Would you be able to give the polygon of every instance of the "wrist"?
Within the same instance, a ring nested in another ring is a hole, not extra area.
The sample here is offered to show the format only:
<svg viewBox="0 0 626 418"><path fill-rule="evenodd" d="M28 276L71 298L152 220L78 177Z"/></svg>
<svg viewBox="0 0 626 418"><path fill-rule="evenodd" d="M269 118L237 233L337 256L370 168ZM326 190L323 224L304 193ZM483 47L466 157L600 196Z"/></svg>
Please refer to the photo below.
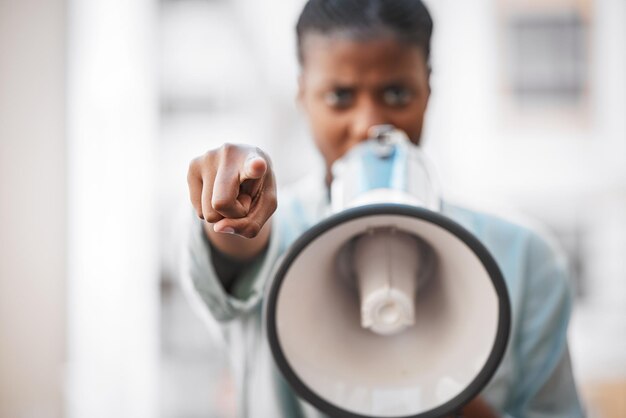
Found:
<svg viewBox="0 0 626 418"><path fill-rule="evenodd" d="M270 218L261 229L255 238L247 238L233 234L214 232L213 225L207 222L203 222L203 229L212 246L225 255L232 259L244 262L253 259L267 247L269 240L271 229L271 220Z"/></svg>

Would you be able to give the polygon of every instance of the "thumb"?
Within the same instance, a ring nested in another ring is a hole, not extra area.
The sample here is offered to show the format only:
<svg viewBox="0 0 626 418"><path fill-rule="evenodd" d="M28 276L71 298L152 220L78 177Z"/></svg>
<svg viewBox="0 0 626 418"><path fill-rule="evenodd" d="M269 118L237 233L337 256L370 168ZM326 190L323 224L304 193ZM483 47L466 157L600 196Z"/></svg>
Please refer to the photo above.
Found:
<svg viewBox="0 0 626 418"><path fill-rule="evenodd" d="M254 180L262 178L265 174L268 166L267 162L264 158L257 154L253 152L245 161L240 174L240 182L250 179Z"/></svg>

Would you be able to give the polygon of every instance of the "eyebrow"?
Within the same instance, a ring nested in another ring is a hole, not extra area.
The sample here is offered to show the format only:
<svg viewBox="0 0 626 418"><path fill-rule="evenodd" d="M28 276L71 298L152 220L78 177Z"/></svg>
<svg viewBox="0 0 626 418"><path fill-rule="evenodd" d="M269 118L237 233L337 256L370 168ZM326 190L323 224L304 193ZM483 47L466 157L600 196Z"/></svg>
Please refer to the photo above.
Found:
<svg viewBox="0 0 626 418"><path fill-rule="evenodd" d="M329 85L332 90L354 90L358 88L360 86L356 85L352 84L353 85L347 84L345 84L333 83Z"/></svg>
<svg viewBox="0 0 626 418"><path fill-rule="evenodd" d="M376 90L382 90L395 87L410 87L414 85L408 79L399 78L395 78L397 79L386 80L378 84L372 86L354 83L349 83L338 81L330 81L324 84L327 89L340 90L355 90L363 88L372 88Z"/></svg>

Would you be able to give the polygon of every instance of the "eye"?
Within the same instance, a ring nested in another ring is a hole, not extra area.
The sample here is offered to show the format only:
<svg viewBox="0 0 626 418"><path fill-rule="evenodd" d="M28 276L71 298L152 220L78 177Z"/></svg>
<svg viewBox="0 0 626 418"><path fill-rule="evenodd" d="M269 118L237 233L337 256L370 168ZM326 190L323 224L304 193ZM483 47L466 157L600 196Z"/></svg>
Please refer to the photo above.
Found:
<svg viewBox="0 0 626 418"><path fill-rule="evenodd" d="M354 93L352 89L344 88L337 88L329 92L324 95L324 99L327 105L334 108L347 108L353 103L354 99Z"/></svg>
<svg viewBox="0 0 626 418"><path fill-rule="evenodd" d="M405 106L409 104L413 97L412 92L407 88L400 86L391 86L384 89L383 94L383 99L385 103L390 106L397 107Z"/></svg>

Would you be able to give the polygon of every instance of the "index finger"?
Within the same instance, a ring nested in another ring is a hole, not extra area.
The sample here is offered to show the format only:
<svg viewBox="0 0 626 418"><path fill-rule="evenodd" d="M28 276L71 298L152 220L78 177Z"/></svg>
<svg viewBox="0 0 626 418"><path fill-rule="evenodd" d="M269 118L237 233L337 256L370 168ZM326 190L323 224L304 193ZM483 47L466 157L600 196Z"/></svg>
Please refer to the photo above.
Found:
<svg viewBox="0 0 626 418"><path fill-rule="evenodd" d="M252 180L261 179L266 173L268 168L268 164L265 158L256 152L251 152L248 156L244 163L240 172L239 177L240 183L246 180Z"/></svg>
<svg viewBox="0 0 626 418"><path fill-rule="evenodd" d="M239 173L240 169L236 164L221 164L217 171L213 186L213 190L211 200L211 207L221 215L227 218L241 218L247 215L247 209L238 198L240 191Z"/></svg>

